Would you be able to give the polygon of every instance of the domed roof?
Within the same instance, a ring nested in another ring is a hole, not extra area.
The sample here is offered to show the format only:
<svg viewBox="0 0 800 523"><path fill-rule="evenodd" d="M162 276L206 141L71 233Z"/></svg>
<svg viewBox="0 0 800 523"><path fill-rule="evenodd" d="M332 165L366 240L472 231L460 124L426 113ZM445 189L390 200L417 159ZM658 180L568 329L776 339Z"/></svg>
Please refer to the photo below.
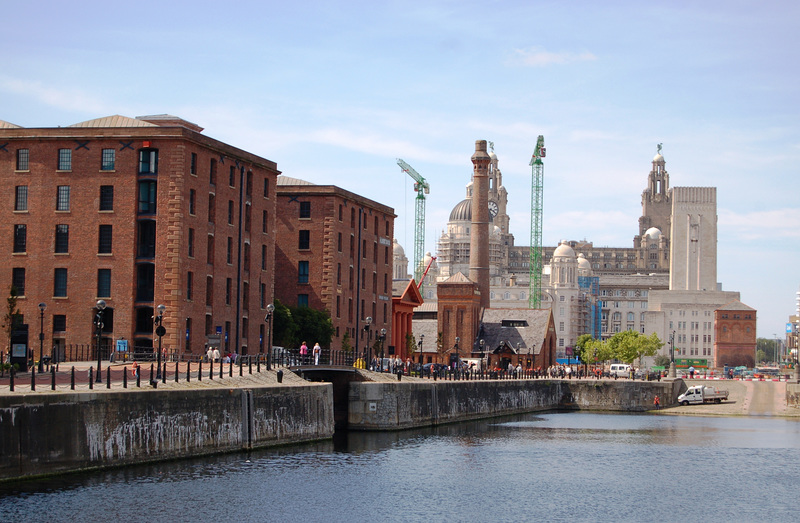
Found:
<svg viewBox="0 0 800 523"><path fill-rule="evenodd" d="M397 242L397 239L393 239L393 250L394 256L404 257L405 255L403 247Z"/></svg>
<svg viewBox="0 0 800 523"><path fill-rule="evenodd" d="M583 253L580 253L577 258L579 270L582 269L591 270L591 266L590 262L586 259Z"/></svg>
<svg viewBox="0 0 800 523"><path fill-rule="evenodd" d="M654 156L653 161L654 162L664 162L664 157L659 153L658 153Z"/></svg>
<svg viewBox="0 0 800 523"><path fill-rule="evenodd" d="M470 223L472 219L471 212L471 199L464 199L454 207L450 214L449 221L470 221Z"/></svg>
<svg viewBox="0 0 800 523"><path fill-rule="evenodd" d="M437 267L437 263L435 258L433 258L432 253L428 251L428 252L425 253L423 261L424 266L427 267L429 263L431 263L430 267L432 269L436 269ZM433 259L432 264L431 262Z"/></svg>
<svg viewBox="0 0 800 523"><path fill-rule="evenodd" d="M645 233L645 237L647 237L653 240L657 240L661 238L662 234L662 232L656 227L650 227Z"/></svg>
<svg viewBox="0 0 800 523"><path fill-rule="evenodd" d="M494 151L490 151L489 154L490 158L492 159L496 159L497 157Z"/></svg>
<svg viewBox="0 0 800 523"><path fill-rule="evenodd" d="M575 253L573 249L569 245L566 241L562 241L558 247L554 251L553 257L568 257L575 258Z"/></svg>

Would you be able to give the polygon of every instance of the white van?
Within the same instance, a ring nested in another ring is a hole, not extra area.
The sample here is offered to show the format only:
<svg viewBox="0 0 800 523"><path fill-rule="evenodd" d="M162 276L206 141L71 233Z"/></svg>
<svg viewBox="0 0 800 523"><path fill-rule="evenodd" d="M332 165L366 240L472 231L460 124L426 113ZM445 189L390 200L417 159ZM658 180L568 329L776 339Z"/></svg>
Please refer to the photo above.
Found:
<svg viewBox="0 0 800 523"><path fill-rule="evenodd" d="M609 372L609 376L614 377L614 376L619 377L629 377L630 373L631 365L627 364L611 364Z"/></svg>

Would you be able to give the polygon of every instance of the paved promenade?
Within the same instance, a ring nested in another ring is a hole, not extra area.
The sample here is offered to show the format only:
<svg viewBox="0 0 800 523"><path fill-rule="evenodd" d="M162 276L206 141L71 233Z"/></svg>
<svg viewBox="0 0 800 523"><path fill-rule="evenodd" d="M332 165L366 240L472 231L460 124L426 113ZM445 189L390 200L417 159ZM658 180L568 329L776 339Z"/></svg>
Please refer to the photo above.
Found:
<svg viewBox="0 0 800 523"><path fill-rule="evenodd" d="M666 407L657 412L664 415L734 416L739 415L794 417L800 419L800 408L786 405L786 383L770 381L696 380L685 379L687 386L703 384L729 390L729 400L720 404L710 404ZM51 376L47 372L37 377L36 391L31 392L30 373L17 375L14 392L9 392L8 375L0 379L0 395L47 394L71 392L70 377L72 366L81 377L76 383L75 392L86 392L101 393L155 389L149 384L150 364L141 365L141 387L137 389L131 363L110 363L112 371L111 389L106 386L106 363L103 367L102 383L95 383L91 391L87 382L89 369L95 366L96 362L61 363L57 378L56 391L51 391ZM223 378L219 376L219 364L214 365L214 379L209 378L209 365L204 363L202 380L197 380L198 364L191 365L191 380L186 382L186 363L178 364L179 382L174 382L175 367L173 362L167 365L167 382L158 381L158 390L216 389L275 386L303 386L309 383L286 368L282 368L283 373L282 384L278 384L277 369L267 371L265 366L261 365L261 373L253 366L252 375L248 366L243 366L241 378L238 366L234 365L232 377L228 364L223 364ZM396 382L397 376L387 373L379 373L361 369L358 371L371 381L382 382ZM401 380L414 382L430 380L406 376ZM127 390L123 388L122 371L128 374Z"/></svg>
<svg viewBox="0 0 800 523"><path fill-rule="evenodd" d="M800 417L800 408L788 406L786 400L786 382L764 381L710 380L695 380L685 379L687 386L702 385L713 386L730 392L728 400L720 404L703 404L662 408L658 413L663 414L692 415L705 416L711 415L724 416L744 415L763 416Z"/></svg>

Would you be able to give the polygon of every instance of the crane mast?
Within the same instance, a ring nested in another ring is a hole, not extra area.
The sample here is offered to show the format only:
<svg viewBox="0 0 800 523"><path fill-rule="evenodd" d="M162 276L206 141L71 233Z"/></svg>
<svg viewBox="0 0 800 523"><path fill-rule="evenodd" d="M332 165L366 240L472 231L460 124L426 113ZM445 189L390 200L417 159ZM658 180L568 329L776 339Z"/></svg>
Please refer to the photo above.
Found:
<svg viewBox="0 0 800 523"><path fill-rule="evenodd" d="M530 162L532 169L531 212L531 234L529 260L529 308L534 309L540 308L541 297L542 259L542 204L544 167L542 159L546 154L543 135L538 135L536 147Z"/></svg>
<svg viewBox="0 0 800 523"><path fill-rule="evenodd" d="M414 276L415 280L421 288L423 275L423 271L427 272L423 266L425 231L425 194L429 194L430 188L426 180L409 165L401 159L397 159L397 163L401 168L405 172L415 181L414 186L414 191L417 192L415 210L415 229L414 252Z"/></svg>

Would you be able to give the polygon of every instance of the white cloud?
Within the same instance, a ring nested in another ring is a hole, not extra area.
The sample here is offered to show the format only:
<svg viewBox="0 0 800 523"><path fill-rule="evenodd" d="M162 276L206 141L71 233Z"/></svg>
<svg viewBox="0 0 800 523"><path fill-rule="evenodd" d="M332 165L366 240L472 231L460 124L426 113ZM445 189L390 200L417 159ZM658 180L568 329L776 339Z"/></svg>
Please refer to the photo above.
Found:
<svg viewBox="0 0 800 523"><path fill-rule="evenodd" d="M737 238L748 241L769 240L778 242L793 238L800 238L800 209L793 209L787 208L743 213L739 213L726 209L719 209L719 227L724 231L730 231L735 234Z"/></svg>
<svg viewBox="0 0 800 523"><path fill-rule="evenodd" d="M34 81L29 81L6 77L0 77L0 90L31 98L44 104L64 110L94 113L99 115L116 114L115 110L109 108L108 104L99 100L97 94L74 89L58 88L44 85L40 82Z"/></svg>
<svg viewBox="0 0 800 523"><path fill-rule="evenodd" d="M506 65L512 66L541 67L547 66L555 64L559 65L576 62L587 61L592 61L597 59L594 54L587 52L582 53L562 52L549 52L540 47L533 47L525 49L515 49L506 61Z"/></svg>

